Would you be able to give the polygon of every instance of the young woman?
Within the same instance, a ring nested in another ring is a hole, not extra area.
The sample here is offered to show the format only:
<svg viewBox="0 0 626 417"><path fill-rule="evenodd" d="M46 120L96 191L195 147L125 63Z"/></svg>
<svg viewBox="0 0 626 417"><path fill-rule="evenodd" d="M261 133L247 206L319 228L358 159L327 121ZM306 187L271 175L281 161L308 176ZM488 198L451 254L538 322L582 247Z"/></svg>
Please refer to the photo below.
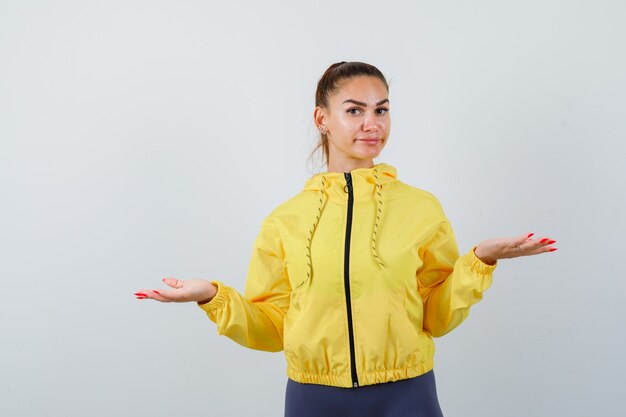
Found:
<svg viewBox="0 0 626 417"><path fill-rule="evenodd" d="M342 62L331 65L318 82L314 119L321 135L318 147L323 149L327 171L309 177L300 193L275 208L264 220L253 248L244 295L220 281L162 279L172 289L142 290L135 294L140 299L148 298L163 302L196 301L222 334L249 348L274 352L284 350L287 366L285 417L342 416L441 417L433 373L434 337L442 336L457 327L468 315L470 306L478 302L491 283L497 260L556 251L550 238L532 239L533 234L485 240L460 257L452 229L436 197L423 190L401 182L393 165L372 162L386 145L390 132L388 85L382 73L373 66L359 62Z"/></svg>

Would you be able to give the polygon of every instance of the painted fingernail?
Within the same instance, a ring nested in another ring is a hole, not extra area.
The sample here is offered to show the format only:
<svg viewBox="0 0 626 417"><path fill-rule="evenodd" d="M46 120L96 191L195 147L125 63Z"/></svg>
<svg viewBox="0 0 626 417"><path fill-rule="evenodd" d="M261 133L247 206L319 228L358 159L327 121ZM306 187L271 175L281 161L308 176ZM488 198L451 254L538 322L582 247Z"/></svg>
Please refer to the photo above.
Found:
<svg viewBox="0 0 626 417"><path fill-rule="evenodd" d="M529 238L534 235L534 233L530 233L530 235L529 233L527 237Z"/></svg>
<svg viewBox="0 0 626 417"><path fill-rule="evenodd" d="M555 251L558 249L556 248L552 248L548 251L551 252Z"/></svg>
<svg viewBox="0 0 626 417"><path fill-rule="evenodd" d="M139 292L135 293L134 294L134 295L139 296L147 296L147 294Z"/></svg>
<svg viewBox="0 0 626 417"><path fill-rule="evenodd" d="M148 297L138 296L137 295L136 299L144 299Z"/></svg>
<svg viewBox="0 0 626 417"><path fill-rule="evenodd" d="M546 238L542 239L540 242L540 243L544 243L549 240Z"/></svg>
<svg viewBox="0 0 626 417"><path fill-rule="evenodd" d="M154 292L159 295L161 294L156 290L153 290L153 292Z"/></svg>
<svg viewBox="0 0 626 417"><path fill-rule="evenodd" d="M549 239L548 244L552 244L556 242L556 240L550 240Z"/></svg>

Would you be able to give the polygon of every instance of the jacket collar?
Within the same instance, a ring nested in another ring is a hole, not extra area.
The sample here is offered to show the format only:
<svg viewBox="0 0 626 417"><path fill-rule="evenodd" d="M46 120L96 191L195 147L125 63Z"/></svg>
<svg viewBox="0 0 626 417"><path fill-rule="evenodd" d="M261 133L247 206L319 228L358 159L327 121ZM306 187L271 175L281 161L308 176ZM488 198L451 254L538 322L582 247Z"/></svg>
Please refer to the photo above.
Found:
<svg viewBox="0 0 626 417"><path fill-rule="evenodd" d="M368 168L358 168L350 171L354 183L361 182L384 185L390 182L397 181L397 172L396 168L388 164L382 162L374 165ZM321 172L310 177L305 183L304 190L321 190L329 188L334 184L339 184L342 188L345 184L345 176L343 172Z"/></svg>

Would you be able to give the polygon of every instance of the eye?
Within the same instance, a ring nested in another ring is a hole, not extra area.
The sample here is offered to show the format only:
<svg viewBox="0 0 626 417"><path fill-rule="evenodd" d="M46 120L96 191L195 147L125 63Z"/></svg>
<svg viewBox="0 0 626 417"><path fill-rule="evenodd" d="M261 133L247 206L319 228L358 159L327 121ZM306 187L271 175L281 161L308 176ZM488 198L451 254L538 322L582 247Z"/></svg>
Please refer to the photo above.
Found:
<svg viewBox="0 0 626 417"><path fill-rule="evenodd" d="M377 111L379 111L379 114L384 114L389 112L389 110L390 109L382 107L384 108L378 108ZM380 112L381 111L383 112Z"/></svg>
<svg viewBox="0 0 626 417"><path fill-rule="evenodd" d="M359 114L356 112L360 112L360 109L356 108L352 107L354 108L349 108L346 112L351 114L354 115Z"/></svg>

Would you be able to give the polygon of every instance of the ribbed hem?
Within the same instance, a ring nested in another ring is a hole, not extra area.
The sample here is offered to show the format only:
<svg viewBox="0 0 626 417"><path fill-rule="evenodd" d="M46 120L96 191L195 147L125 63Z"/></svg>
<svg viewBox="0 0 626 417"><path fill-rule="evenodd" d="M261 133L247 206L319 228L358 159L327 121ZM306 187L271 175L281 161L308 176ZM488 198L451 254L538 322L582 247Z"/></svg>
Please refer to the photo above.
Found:
<svg viewBox="0 0 626 417"><path fill-rule="evenodd" d="M363 386L396 381L416 377L426 373L434 368L434 361L430 360L407 368L397 369L388 369L365 372L358 372L359 386ZM296 382L303 383L326 385L330 386L348 388L353 388L351 375L350 372L339 374L326 373L300 372L293 370L288 367L286 372L288 377Z"/></svg>
<svg viewBox="0 0 626 417"><path fill-rule="evenodd" d="M209 302L201 304L200 302L197 302L197 305L207 313L216 311L223 307L226 303L228 298L227 291L224 284L220 281L211 281L217 288L217 293Z"/></svg>
<svg viewBox="0 0 626 417"><path fill-rule="evenodd" d="M481 274L491 274L495 269L498 263L497 259L494 265L489 265L485 263L479 258L475 255L475 250L478 246L474 246L464 257L464 263L468 266L474 271Z"/></svg>

